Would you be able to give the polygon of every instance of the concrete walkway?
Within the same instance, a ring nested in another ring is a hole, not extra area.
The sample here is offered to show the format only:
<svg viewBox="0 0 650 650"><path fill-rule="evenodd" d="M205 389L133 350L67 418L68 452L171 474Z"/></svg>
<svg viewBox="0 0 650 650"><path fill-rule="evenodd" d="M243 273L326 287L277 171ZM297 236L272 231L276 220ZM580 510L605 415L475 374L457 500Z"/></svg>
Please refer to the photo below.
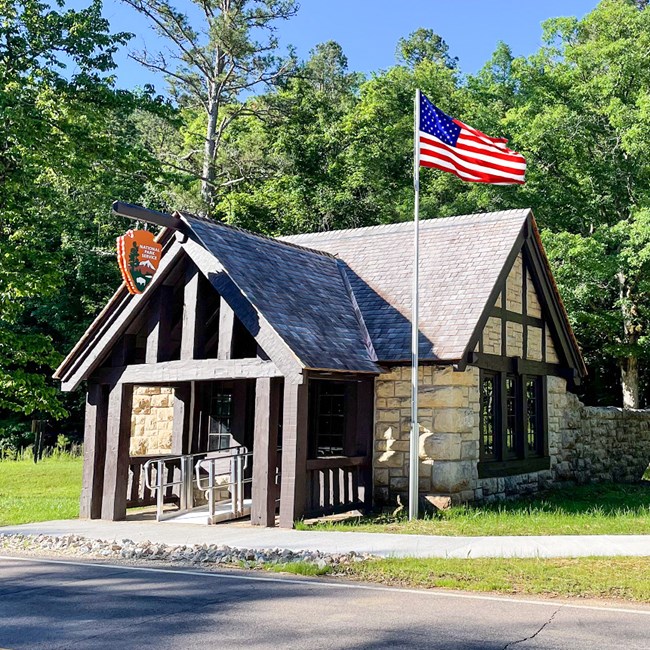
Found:
<svg viewBox="0 0 650 650"><path fill-rule="evenodd" d="M318 550L329 553L342 553L353 551L389 557L432 557L465 558L494 557L546 557L613 556L650 556L650 535L518 536L486 537L456 537L349 532L305 531L254 527L245 522L224 523L213 526L201 526L168 522L133 521L111 522L96 520L63 520L4 527L0 527L0 534L34 534L61 535L78 534L92 539L115 540L130 539L136 542L145 540L172 545L215 544L252 549L277 548L296 550Z"/></svg>

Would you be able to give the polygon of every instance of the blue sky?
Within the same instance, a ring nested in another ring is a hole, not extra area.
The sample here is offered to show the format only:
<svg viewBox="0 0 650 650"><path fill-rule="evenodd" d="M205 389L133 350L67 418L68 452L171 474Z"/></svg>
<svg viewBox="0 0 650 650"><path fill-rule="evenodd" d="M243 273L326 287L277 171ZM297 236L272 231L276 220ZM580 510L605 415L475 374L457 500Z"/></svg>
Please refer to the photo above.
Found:
<svg viewBox="0 0 650 650"><path fill-rule="evenodd" d="M278 25L281 45L293 44L301 58L305 58L316 44L330 40L339 41L348 58L350 69L367 73L392 66L395 61L395 49L398 39L421 27L432 29L447 41L452 56L458 57L461 70L467 73L477 72L490 56L500 39L511 46L515 55L529 55L540 46L541 22L550 17L573 15L581 17L596 6L597 0L303 0L297 17ZM155 51L159 42L147 25L146 20L119 0L104 0L104 15L110 20L113 31L129 31L136 35L127 49L117 54L119 86L130 88L151 82L162 90L162 78L145 70L128 58L128 49L140 49L144 45ZM68 6L77 8L87 4L87 0L67 0ZM177 0L176 8L191 7L190 0Z"/></svg>

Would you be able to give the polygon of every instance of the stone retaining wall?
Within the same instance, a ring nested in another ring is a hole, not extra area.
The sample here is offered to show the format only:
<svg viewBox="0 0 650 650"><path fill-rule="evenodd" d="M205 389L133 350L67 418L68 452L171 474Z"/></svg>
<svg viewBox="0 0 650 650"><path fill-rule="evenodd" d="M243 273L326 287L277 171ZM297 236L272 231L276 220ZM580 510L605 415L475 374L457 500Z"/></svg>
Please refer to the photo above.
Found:
<svg viewBox="0 0 650 650"><path fill-rule="evenodd" d="M479 478L477 466L479 458L479 369L471 366L463 372L455 372L449 367L420 367L419 419L420 425L419 456L419 485L421 493L449 496L452 502L489 501L534 492L563 484L610 480L628 482L639 480L650 462L650 411L626 411L616 408L585 407L574 394L567 392L565 379L549 376L547 398L550 469L541 471L499 478ZM374 449L374 469L375 499L378 504L394 504L397 496L406 497L408 490L410 408L410 367L399 367L379 376L376 382L376 414Z"/></svg>

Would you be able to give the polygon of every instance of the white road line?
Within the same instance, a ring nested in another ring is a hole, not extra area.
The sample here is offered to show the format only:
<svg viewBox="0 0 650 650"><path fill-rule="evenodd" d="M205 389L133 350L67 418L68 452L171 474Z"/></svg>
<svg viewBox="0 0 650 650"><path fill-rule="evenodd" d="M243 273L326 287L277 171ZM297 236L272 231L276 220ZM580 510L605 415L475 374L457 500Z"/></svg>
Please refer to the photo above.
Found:
<svg viewBox="0 0 650 650"><path fill-rule="evenodd" d="M231 580L293 584L317 586L332 588L382 592L405 593L441 598L461 599L523 604L550 607L631 614L650 616L650 609L636 609L613 606L598 606L575 604L565 602L532 600L513 597L505 597L474 594L465 594L426 589L403 588L318 580L263 576L239 575L232 573L219 573L208 571L196 571L181 569L164 569L160 568L73 561L37 558L31 558L0 555L0 560L76 566L85 567L108 568L114 570L135 571L177 575L184 575Z"/></svg>

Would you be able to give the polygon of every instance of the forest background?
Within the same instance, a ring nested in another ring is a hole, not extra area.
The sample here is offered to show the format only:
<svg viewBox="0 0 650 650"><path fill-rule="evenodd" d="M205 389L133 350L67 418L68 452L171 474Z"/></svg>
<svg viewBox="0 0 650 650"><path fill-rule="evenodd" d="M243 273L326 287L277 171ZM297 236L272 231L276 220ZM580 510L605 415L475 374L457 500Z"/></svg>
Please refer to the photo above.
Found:
<svg viewBox="0 0 650 650"><path fill-rule="evenodd" d="M480 186L434 170L422 170L421 211L422 218L525 207L533 208L559 287L590 371L581 396L586 403L643 407L650 403L650 16L647 0L604 0L584 18L553 18L543 24L543 45L529 57L515 57L507 44L501 42L479 73L463 74L458 60L438 33L423 27L397 42L395 65L366 75L348 69L345 53L335 41L319 44L304 61L278 42L275 26L300 11L293 0L192 0L192 15L167 0L123 0L148 19L165 46L158 51L132 52L131 56L162 77L160 89L124 90L116 84L114 55L132 39L129 33L113 33L98 0L76 11L57 1L0 0L0 453L29 443L34 419L52 433L79 437L83 420L81 391L71 395L60 393L50 375L120 282L114 240L133 224L110 214L111 201L118 199L165 211L185 209L271 236L412 220L412 103L416 87L448 113L493 136L503 136L528 159L527 183L522 187Z"/></svg>

